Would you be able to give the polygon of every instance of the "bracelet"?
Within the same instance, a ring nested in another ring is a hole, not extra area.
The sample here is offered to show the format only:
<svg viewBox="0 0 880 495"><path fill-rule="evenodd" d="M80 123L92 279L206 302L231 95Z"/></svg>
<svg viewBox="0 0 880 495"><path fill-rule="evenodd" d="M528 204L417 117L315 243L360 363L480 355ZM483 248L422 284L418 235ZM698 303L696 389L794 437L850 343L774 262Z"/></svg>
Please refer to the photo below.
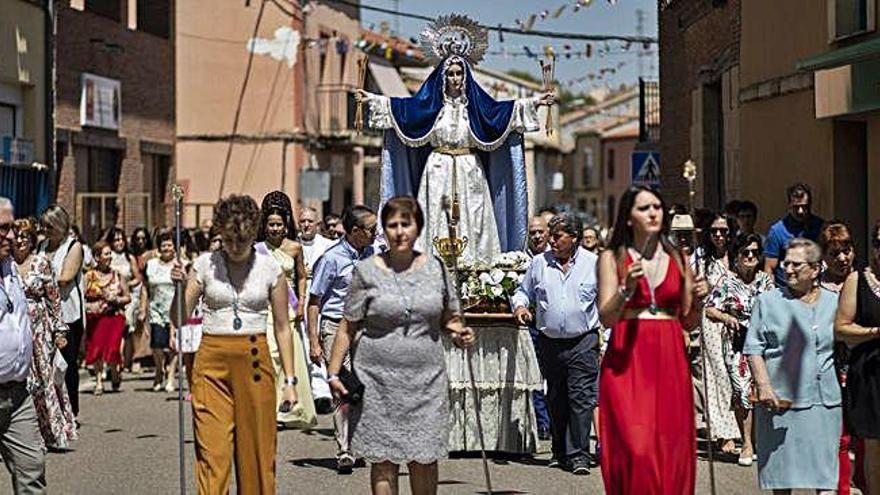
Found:
<svg viewBox="0 0 880 495"><path fill-rule="evenodd" d="M291 377L287 376L289 377L285 377L284 385L287 386L293 387L297 385L298 384L298 380L296 376Z"/></svg>
<svg viewBox="0 0 880 495"><path fill-rule="evenodd" d="M327 380L328 383L332 381L336 381L340 380L338 374L329 374Z"/></svg>

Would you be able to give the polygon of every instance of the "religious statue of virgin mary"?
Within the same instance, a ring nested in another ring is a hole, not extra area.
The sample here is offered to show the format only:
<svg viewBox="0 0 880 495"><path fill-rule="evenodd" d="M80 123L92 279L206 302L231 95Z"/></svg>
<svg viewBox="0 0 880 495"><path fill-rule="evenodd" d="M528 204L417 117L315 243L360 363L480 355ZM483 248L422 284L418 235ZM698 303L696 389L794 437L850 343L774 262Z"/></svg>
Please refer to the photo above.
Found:
<svg viewBox="0 0 880 495"><path fill-rule="evenodd" d="M425 212L425 226L416 246L421 252L431 252L431 239L447 236L447 221L442 202L456 195L460 205L459 234L469 240L459 260L467 264L478 262L489 263L498 253L522 249L526 238L528 207L522 132L539 130L537 106L554 104L555 94L547 93L536 97L496 102L475 80L471 67L481 60L488 46L488 32L466 16L454 14L440 17L420 34L422 49L436 67L414 96L403 98L380 96L359 89L356 98L369 104L369 126L385 130L382 158L382 203L397 195L412 195L417 197Z"/></svg>

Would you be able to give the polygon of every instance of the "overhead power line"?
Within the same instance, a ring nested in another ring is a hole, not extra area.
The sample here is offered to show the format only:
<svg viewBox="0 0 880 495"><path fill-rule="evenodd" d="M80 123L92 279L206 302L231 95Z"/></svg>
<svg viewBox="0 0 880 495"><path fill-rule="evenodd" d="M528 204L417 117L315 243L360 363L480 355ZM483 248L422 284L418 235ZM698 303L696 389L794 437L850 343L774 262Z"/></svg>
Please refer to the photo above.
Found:
<svg viewBox="0 0 880 495"><path fill-rule="evenodd" d="M250 78L251 70L255 53L255 49L249 49L248 58L244 76L236 108L231 136L235 136L238 129L243 102L247 86ZM234 139L230 139L228 146L223 169L219 191L218 199L221 199L223 195L234 144ZM267 0L262 0L260 6L256 19L251 39L256 39L264 12Z"/></svg>
<svg viewBox="0 0 880 495"><path fill-rule="evenodd" d="M541 30L528 30L506 27L500 25L492 26L480 24L486 30L509 34L547 38L598 41L622 41L638 43L657 43L656 37L606 34L593 34L558 32ZM435 18L423 15L366 5L348 0L323 0L332 3L336 3L391 15L433 22Z"/></svg>

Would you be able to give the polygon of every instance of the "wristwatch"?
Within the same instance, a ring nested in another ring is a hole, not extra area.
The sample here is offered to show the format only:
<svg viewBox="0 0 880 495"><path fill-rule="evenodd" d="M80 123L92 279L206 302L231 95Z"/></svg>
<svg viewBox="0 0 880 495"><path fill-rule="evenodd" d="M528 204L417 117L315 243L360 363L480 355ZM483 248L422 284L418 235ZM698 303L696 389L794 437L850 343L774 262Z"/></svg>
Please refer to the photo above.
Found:
<svg viewBox="0 0 880 495"><path fill-rule="evenodd" d="M293 387L297 385L298 381L297 377L289 377L289 376L285 378L284 385Z"/></svg>

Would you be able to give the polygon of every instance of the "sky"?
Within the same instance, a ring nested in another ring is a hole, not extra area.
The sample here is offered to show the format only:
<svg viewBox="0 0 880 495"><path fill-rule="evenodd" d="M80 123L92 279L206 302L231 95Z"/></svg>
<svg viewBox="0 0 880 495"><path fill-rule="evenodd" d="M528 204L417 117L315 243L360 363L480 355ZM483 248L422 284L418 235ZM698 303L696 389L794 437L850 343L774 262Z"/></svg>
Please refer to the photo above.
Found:
<svg viewBox="0 0 880 495"><path fill-rule="evenodd" d="M544 9L552 13L546 20L538 18L532 28L549 31L595 34L637 35L637 10L643 10L643 35L657 38L657 0L617 0L614 5L608 0L593 0L589 6L575 13L571 8L576 0L397 0L361 0L361 4L429 16L457 13L468 15L482 24L495 26L501 24L507 27L517 28L516 19L525 20L532 14L540 14ZM565 85L569 80L575 83L567 88L578 93L607 85L614 87L624 84L635 84L639 78L638 53L641 46L633 45L626 52L620 43L613 43L608 46L613 53L599 56L598 52L604 50L603 42L593 43L591 58L561 57L565 44L571 45L573 51L586 52L586 41L554 39L506 34L502 45L496 32L490 32L490 51L501 51L502 46L508 52L522 52L525 44L533 52L542 53L544 44L552 44L557 52L556 79ZM382 21L387 21L393 31L397 21L402 37L417 37L427 23L421 20L399 17L383 13L361 9L362 25L378 30ZM515 69L526 70L540 78L540 70L536 58L496 55L488 55L480 65L489 68L503 70ZM657 79L658 70L657 45L652 45L642 60L642 76L650 79ZM553 12L562 5L569 5L559 18L552 18ZM606 70L603 80L596 77L603 68L615 68L615 73ZM592 72L594 79L585 79Z"/></svg>

